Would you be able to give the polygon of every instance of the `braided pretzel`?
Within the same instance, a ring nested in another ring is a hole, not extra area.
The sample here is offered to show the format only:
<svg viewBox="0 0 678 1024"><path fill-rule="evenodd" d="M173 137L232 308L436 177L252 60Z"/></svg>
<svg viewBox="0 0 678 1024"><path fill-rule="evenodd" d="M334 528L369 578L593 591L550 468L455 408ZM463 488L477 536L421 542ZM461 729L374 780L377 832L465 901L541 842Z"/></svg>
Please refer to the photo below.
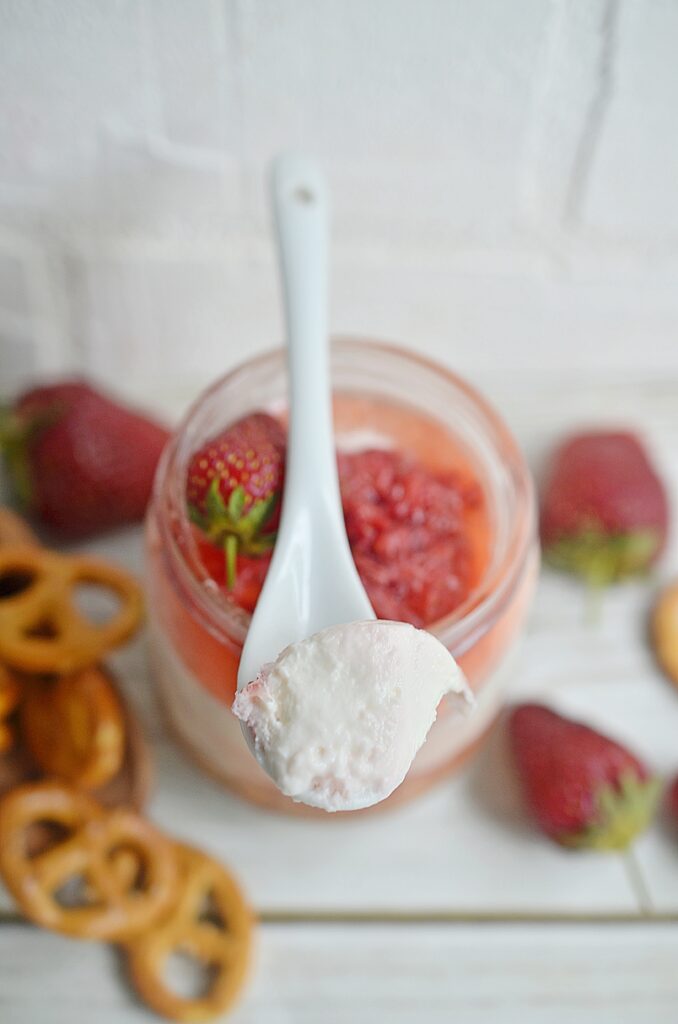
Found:
<svg viewBox="0 0 678 1024"><path fill-rule="evenodd" d="M20 693L19 685L4 667L0 664L0 754L10 748L14 741L14 736L10 727L5 721L14 710L18 704Z"/></svg>
<svg viewBox="0 0 678 1024"><path fill-rule="evenodd" d="M100 666L92 666L74 674L45 680L39 678L28 680L20 711L22 737L34 761L47 774L59 777L82 789L96 789L114 777L120 769L125 751L125 727L120 703L108 677Z"/></svg>
<svg viewBox="0 0 678 1024"><path fill-rule="evenodd" d="M176 1021L195 1022L208 1020L224 1012L235 1000L242 986L250 958L252 916L235 881L221 865L201 852L182 845L176 845L180 875L178 895L170 911L149 931L139 935L125 945L132 982L144 1001L158 1013ZM205 993L195 998L180 997L169 988L164 978L164 970L169 957L176 952L186 952L211 972ZM206 917L206 903L210 899L217 913Z"/></svg>
<svg viewBox="0 0 678 1024"><path fill-rule="evenodd" d="M124 939L151 926L171 903L177 879L177 866L174 845L143 819L130 812L119 809L106 813L89 797L55 782L22 785L9 793L0 803L0 872L8 888L28 918L38 924L75 937L109 940ZM67 837L30 857L29 850L31 828L38 823L69 830ZM83 882L78 905L67 905L59 896L66 886L79 880ZM130 872L128 850L133 854L141 871Z"/></svg>
<svg viewBox="0 0 678 1024"><path fill-rule="evenodd" d="M41 548L26 546L13 548L0 548L0 657L13 667L25 672L66 674L92 664L108 649L121 643L132 633L140 620L142 605L141 589L129 574L101 560L83 557L61 555ZM91 583L111 590L120 598L121 606L109 621L100 625L89 620L75 607L73 590L78 583Z"/></svg>
<svg viewBox="0 0 678 1024"><path fill-rule="evenodd" d="M0 546L35 545L39 543L36 536L26 522L18 515L6 506L0 506Z"/></svg>

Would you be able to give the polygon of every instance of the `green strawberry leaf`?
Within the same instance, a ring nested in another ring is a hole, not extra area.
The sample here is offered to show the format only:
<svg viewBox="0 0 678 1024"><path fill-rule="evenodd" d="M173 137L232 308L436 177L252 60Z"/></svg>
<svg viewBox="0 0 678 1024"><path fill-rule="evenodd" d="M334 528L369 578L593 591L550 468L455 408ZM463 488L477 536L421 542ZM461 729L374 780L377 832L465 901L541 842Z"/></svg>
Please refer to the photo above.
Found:
<svg viewBox="0 0 678 1024"><path fill-rule="evenodd" d="M235 583L237 554L241 552L250 556L262 555L271 551L275 543L275 533L261 535L260 530L270 519L280 498L277 493L255 503L245 516L246 490L241 486L236 487L231 494L227 506L220 492L220 480L216 478L211 481L205 500L206 510L205 514L188 505L188 514L191 521L198 525L215 545L223 547L226 559L227 584L230 590Z"/></svg>
<svg viewBox="0 0 678 1024"><path fill-rule="evenodd" d="M246 492L242 486L238 486L231 493L228 504L228 517L234 522L238 522L241 518L245 506L246 496Z"/></svg>
<svg viewBox="0 0 678 1024"><path fill-rule="evenodd" d="M270 519L278 503L278 493L274 492L268 498L260 500L254 503L251 509L241 522L241 526L243 530L248 536L252 537L257 534Z"/></svg>
<svg viewBox="0 0 678 1024"><path fill-rule="evenodd" d="M271 533L246 541L243 545L243 552L249 555L262 555L272 550L275 544L277 533Z"/></svg>
<svg viewBox="0 0 678 1024"><path fill-rule="evenodd" d="M589 528L572 537L563 538L546 546L544 552L545 560L554 567L581 576L593 587L601 587L646 571L658 549L661 540L656 530L650 529L641 529L624 534L605 534L601 529Z"/></svg>
<svg viewBox="0 0 678 1024"><path fill-rule="evenodd" d="M564 846L608 851L626 849L635 837L647 828L656 810L661 790L661 783L655 776L642 781L633 771L625 771L619 781L619 786L605 785L597 793L597 820L579 833L562 835L557 840Z"/></svg>
<svg viewBox="0 0 678 1024"><path fill-rule="evenodd" d="M6 406L0 407L0 450L4 456L7 472L20 507L25 511L30 511L36 493L36 483L33 476L29 446L39 435L59 420L67 410L63 402L58 400L45 407L29 414Z"/></svg>
<svg viewBox="0 0 678 1024"><path fill-rule="evenodd" d="M202 529L207 530L207 520L205 516L196 506L189 504L187 507L188 517L190 522Z"/></svg>
<svg viewBox="0 0 678 1024"><path fill-rule="evenodd" d="M212 481L208 490L205 501L207 519L210 524L226 520L229 518L227 507L220 492L220 479L216 476Z"/></svg>

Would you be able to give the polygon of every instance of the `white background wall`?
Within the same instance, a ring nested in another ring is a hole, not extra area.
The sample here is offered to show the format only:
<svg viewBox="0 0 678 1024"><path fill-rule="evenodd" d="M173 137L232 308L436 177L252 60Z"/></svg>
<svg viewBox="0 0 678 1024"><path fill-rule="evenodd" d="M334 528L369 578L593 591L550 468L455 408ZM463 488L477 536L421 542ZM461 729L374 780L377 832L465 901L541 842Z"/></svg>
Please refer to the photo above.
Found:
<svg viewBox="0 0 678 1024"><path fill-rule="evenodd" d="M532 370L566 382L584 374L678 377L678 2L672 0L85 0L0 0L0 392L8 392L35 373L79 367L131 394L182 400L245 353L269 347L282 333L264 180L266 161L281 147L303 146L320 156L330 177L334 202L332 328L403 340L441 358L482 383Z"/></svg>

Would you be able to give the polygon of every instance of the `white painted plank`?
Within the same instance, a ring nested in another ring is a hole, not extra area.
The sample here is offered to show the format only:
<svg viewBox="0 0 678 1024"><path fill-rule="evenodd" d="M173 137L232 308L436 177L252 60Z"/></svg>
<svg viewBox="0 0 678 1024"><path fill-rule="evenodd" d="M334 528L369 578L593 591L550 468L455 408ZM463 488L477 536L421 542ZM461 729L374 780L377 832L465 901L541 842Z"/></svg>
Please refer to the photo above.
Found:
<svg viewBox="0 0 678 1024"><path fill-rule="evenodd" d="M524 213L534 225L550 223L557 231L571 212L572 190L578 183L581 142L586 133L592 100L597 98L601 84L601 67L605 44L602 28L605 18L606 0L597 0L584 4L572 4L565 0L557 0L552 5L552 15L541 57L534 74L533 106L522 177Z"/></svg>
<svg viewBox="0 0 678 1024"><path fill-rule="evenodd" d="M170 143L179 144L189 153L222 152L233 148L237 140L239 94L237 86L236 39L231 22L233 15L232 5L224 5L209 0L188 8L182 3L144 3L144 39L148 54L147 59L150 67L149 100L157 109L159 123L155 127Z"/></svg>
<svg viewBox="0 0 678 1024"><path fill-rule="evenodd" d="M158 776L162 780L152 809L157 820L183 837L198 842L235 868L257 908L279 911L379 912L384 911L437 912L452 911L522 913L634 913L638 904L621 858L590 855L575 857L535 837L532 830L498 812L487 790L495 794L497 777L489 778L493 768L481 759L467 773L439 787L433 794L398 811L362 816L352 820L308 821L268 814L233 799L181 761L181 756L169 745L158 750Z"/></svg>
<svg viewBox="0 0 678 1024"><path fill-rule="evenodd" d="M617 857L573 855L554 848L521 822L509 766L498 739L480 754L464 773L412 807L395 813L319 823L271 816L236 801L198 773L162 734L146 664L142 639L114 657L126 689L141 709L150 731L158 737L158 790L152 811L165 827L207 847L239 871L255 905L268 910L368 912L373 911L515 913L632 913L641 905L624 863ZM605 597L599 623L588 623L586 598L582 587L553 573L544 573L530 624L521 671L514 678L514 695L549 699L568 712L585 718L627 741L663 773L675 767L673 741L678 699L655 667L645 639L645 623L652 590L645 582L613 589ZM546 387L535 391L533 404L525 401L525 392L500 391L510 415L535 458L544 444L537 440L589 415L616 418L635 394L634 418L644 423L665 467L678 481L678 460L671 440L678 425L678 406L669 386L643 387L627 385L581 387L573 403L567 394ZM675 909L678 865L670 838L656 827L636 852L652 908L658 911ZM133 530L98 540L87 547L138 571L142 563L141 532Z"/></svg>
<svg viewBox="0 0 678 1024"><path fill-rule="evenodd" d="M260 929L256 969L240 1006L228 1019L235 1024L350 1024L364 1021L397 1024L446 1024L455 1019L472 1024L569 1024L673 1024L678 996L678 925L579 926L307 926L265 926ZM86 1016L100 1024L133 1024L156 1019L140 1007L129 994L112 951L96 944L80 944L24 927L0 927L0 1017L4 1024L69 1024Z"/></svg>
<svg viewBox="0 0 678 1024"><path fill-rule="evenodd" d="M648 5L631 2L619 3L617 23L614 29L615 45L610 57L610 86L593 160L583 219L588 228L617 239L652 238L655 243L676 238L678 219L674 197L674 185L678 168L678 152L673 144L678 88L674 44L678 27L678 8L669 0L662 0Z"/></svg>
<svg viewBox="0 0 678 1024"><path fill-rule="evenodd" d="M427 239L404 246L390 245L385 237L366 243L359 238L333 248L330 324L334 332L397 340L472 377L498 370L520 374L537 366L554 383L577 368L579 385L587 372L603 383L620 366L628 373L676 372L676 327L678 315L674 259L649 270L615 265L615 249L608 262L596 254L540 252L531 241L510 242L489 252L472 244L461 252ZM88 372L127 391L134 388L143 396L154 388L193 394L241 360L276 345L284 337L272 238L237 233L212 212L220 203L220 172L202 172L191 186L188 173L170 172L157 176L142 171L161 205L148 211L163 224L165 203L173 210L187 202L196 222L224 223L220 242L127 243L109 235L83 246L82 238L74 238L73 272L78 336L84 340L83 364Z"/></svg>
<svg viewBox="0 0 678 1024"><path fill-rule="evenodd" d="M673 49L677 10L668 0L650 6L609 0L456 4L436 0L345 3L249 4L208 0L189 8L179 0L106 4L74 0L58 16L41 4L3 5L0 11L0 221L18 230L10 246L10 264L23 245L44 245L50 255L39 290L55 294L54 307L63 307L58 330L32 323L42 314L39 294L22 329L2 323L0 359L22 381L28 372L16 352L22 340L34 350L29 360L48 369L66 367L74 354L81 367L125 388L134 374L143 388L163 374L166 386L181 389L189 374L197 385L219 373L240 352L261 348L281 335L265 184L265 164L279 146L312 146L327 166L336 209L333 326L405 339L464 368L541 364L552 374L579 364L602 373L623 362L630 368L676 367L676 208L674 190L678 153L674 125L678 79ZM15 271L0 267L0 291L12 290Z"/></svg>
<svg viewBox="0 0 678 1024"><path fill-rule="evenodd" d="M343 178L354 171L353 189L344 189L337 197L337 221L345 227L372 225L383 235L417 224L439 231L444 224L463 236L479 228L493 237L507 229L516 206L516 184L530 112L533 69L540 55L551 9L528 0L510 9L485 0L475 4L475 18L467 17L464 7L427 0L413 6L405 0L373 0L370 4L327 2L320 8L310 0L285 9L270 0L256 5L241 4L243 128L242 151L248 166L258 166L279 148L310 145ZM255 209L262 211L255 179Z"/></svg>

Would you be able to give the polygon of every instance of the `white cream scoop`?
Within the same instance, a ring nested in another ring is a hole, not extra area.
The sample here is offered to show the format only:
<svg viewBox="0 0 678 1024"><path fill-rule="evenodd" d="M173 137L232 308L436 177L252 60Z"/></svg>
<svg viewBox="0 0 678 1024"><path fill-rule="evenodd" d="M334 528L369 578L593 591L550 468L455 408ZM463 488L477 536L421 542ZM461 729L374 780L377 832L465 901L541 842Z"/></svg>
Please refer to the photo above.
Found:
<svg viewBox="0 0 678 1024"><path fill-rule="evenodd" d="M330 811L357 810L385 799L403 780L435 717L438 705L444 694L454 694L454 710L463 713L473 700L462 673L443 644L430 633L401 622L374 620L332 626L284 649L273 663L263 666L257 678L238 693L232 709L252 733L256 757L283 793L295 800Z"/></svg>

